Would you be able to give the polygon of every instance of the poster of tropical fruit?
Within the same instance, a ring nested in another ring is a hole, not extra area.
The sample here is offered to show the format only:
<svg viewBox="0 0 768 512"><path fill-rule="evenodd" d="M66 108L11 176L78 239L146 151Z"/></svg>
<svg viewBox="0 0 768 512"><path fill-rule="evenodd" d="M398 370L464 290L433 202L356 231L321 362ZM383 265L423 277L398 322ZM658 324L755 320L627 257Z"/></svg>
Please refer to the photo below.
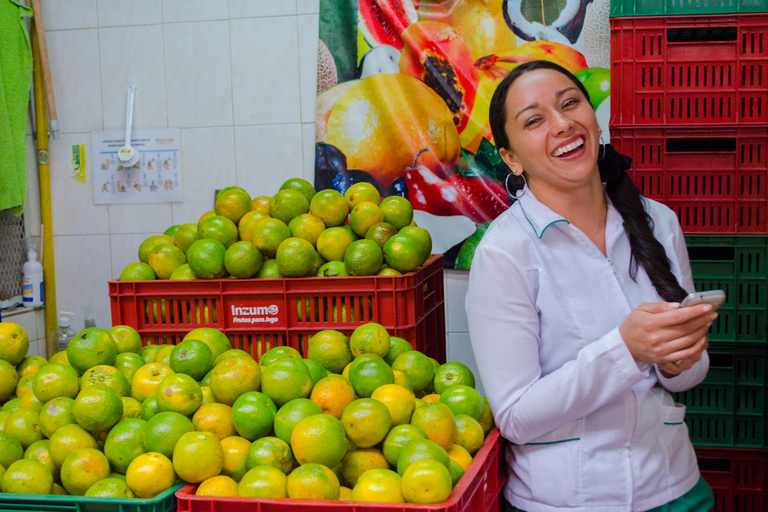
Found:
<svg viewBox="0 0 768 512"><path fill-rule="evenodd" d="M469 269L475 249L488 225L514 202L504 185L509 172L495 148L488 121L490 100L498 83L518 64L534 60L554 61L572 72L586 86L608 143L610 77L609 18L610 0L320 0L319 50L316 122L315 188L333 188L344 194L354 183L367 182L375 186L383 197L397 194L408 198L415 210L415 222L433 235L433 252L444 254L446 268Z"/></svg>

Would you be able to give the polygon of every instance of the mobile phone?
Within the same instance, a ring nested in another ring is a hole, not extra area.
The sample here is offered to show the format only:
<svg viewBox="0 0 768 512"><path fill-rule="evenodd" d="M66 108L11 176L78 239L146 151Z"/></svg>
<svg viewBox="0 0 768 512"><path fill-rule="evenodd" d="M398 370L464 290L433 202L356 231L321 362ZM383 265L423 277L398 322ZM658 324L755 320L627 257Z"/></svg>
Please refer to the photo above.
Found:
<svg viewBox="0 0 768 512"><path fill-rule="evenodd" d="M688 295L681 303L682 307L694 306L695 305L705 303L712 305L713 310L717 310L725 301L726 297L724 290L712 290L708 291L695 292Z"/></svg>

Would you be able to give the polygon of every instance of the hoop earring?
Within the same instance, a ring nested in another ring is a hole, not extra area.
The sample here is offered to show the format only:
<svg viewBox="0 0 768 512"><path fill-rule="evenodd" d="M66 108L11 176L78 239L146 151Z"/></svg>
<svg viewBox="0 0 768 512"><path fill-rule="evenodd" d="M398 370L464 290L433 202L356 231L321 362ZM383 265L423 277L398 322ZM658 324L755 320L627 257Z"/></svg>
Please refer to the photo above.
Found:
<svg viewBox="0 0 768 512"><path fill-rule="evenodd" d="M510 172L507 176L505 180L505 188L509 196L518 199L525 195L525 189L527 186L527 180L523 174L517 175L512 172ZM524 182L523 188L522 186L523 193L519 195L513 194L510 190L508 184L509 177L513 175L517 177L521 177Z"/></svg>
<svg viewBox="0 0 768 512"><path fill-rule="evenodd" d="M603 150L602 156L599 156L597 160L600 161L604 159L606 152L606 147L601 134L600 139L600 144Z"/></svg>

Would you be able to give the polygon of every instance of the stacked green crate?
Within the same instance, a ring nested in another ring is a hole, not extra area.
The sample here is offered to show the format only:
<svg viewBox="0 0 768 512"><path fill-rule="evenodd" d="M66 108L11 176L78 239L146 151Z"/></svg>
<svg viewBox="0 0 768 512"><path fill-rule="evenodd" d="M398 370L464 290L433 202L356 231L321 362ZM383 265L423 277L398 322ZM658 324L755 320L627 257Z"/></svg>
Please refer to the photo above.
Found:
<svg viewBox="0 0 768 512"><path fill-rule="evenodd" d="M768 12L768 0L611 0L610 17L664 16L681 15L706 15Z"/></svg>

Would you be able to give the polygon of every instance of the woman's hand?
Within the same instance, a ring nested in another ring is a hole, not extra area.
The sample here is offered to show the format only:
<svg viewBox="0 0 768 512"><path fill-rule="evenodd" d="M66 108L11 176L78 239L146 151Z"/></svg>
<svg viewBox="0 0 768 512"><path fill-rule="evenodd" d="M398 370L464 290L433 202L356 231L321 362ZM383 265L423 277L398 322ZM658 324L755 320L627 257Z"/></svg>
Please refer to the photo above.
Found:
<svg viewBox="0 0 768 512"><path fill-rule="evenodd" d="M703 350L707 348L708 344L708 340L706 336L700 341L704 341L704 349L690 358L670 363L664 363L658 364L658 368L663 376L667 378L673 378L685 371L689 369L700 360Z"/></svg>
<svg viewBox="0 0 768 512"><path fill-rule="evenodd" d="M683 308L678 303L656 302L654 303L643 303L633 310L619 327L619 331L624 341L635 360L651 364L658 364L666 373L676 375L692 366L698 361L708 344L706 333L718 313L712 312L712 305L706 304ZM679 366L672 364L680 360Z"/></svg>

